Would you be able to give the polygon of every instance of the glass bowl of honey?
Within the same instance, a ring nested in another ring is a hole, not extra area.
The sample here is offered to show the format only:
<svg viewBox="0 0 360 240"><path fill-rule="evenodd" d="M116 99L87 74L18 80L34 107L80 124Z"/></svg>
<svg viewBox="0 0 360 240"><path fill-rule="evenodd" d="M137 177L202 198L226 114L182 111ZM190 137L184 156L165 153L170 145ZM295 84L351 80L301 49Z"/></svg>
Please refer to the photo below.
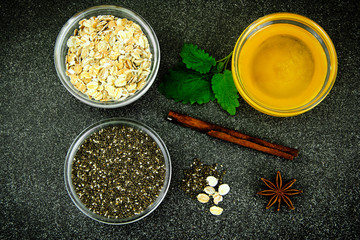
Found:
<svg viewBox="0 0 360 240"><path fill-rule="evenodd" d="M263 17L250 24L243 32L236 43L232 60L232 72L235 84L241 96L254 108L266 114L281 117L287 117L301 114L315 107L327 96L334 84L337 72L337 57L335 48L329 36L317 23L306 17L291 13L275 13Z"/></svg>

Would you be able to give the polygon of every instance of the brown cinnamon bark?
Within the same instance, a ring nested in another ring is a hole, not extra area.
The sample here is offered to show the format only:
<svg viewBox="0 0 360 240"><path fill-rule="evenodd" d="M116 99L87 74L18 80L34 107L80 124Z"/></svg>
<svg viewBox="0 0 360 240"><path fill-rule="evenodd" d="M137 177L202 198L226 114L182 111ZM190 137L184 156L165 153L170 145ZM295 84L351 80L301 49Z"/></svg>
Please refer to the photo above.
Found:
<svg viewBox="0 0 360 240"><path fill-rule="evenodd" d="M207 134L214 137L246 147L281 157L286 159L293 160L297 156L299 151L296 149L276 144L271 143L261 139L249 136L245 134L210 123L185 115L171 111L169 111L168 115L167 120L178 124Z"/></svg>

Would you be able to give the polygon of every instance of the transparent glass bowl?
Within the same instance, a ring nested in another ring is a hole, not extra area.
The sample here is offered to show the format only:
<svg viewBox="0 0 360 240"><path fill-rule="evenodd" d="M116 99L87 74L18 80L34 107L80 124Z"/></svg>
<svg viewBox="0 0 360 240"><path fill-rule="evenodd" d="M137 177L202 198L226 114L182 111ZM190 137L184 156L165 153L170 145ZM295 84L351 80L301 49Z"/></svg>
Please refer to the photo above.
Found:
<svg viewBox="0 0 360 240"><path fill-rule="evenodd" d="M104 108L115 108L127 105L135 101L147 92L155 80L160 64L160 49L158 40L154 31L146 20L136 13L128 9L121 7L109 5L102 5L100 6L92 7L76 14L68 20L62 28L56 40L54 52L54 60L57 73L63 85L71 94L82 102L95 107ZM66 65L65 60L68 50L67 41L73 34L75 29L79 27L79 21L86 18L87 19L93 16L97 16L99 15L112 15L121 18L126 18L138 24L142 29L142 30L147 37L152 55L151 68L144 87L131 96L122 101L102 101L91 99L86 95L77 90L70 81L70 79L66 74Z"/></svg>
<svg viewBox="0 0 360 240"><path fill-rule="evenodd" d="M79 134L73 142L69 149L66 157L64 171L65 185L69 195L74 203L84 214L93 219L108 224L119 225L133 223L147 216L157 208L164 198L168 190L170 184L172 167L169 153L163 141L154 130L144 124L134 120L125 118L110 118L98 122L88 127ZM87 208L81 201L75 191L72 181L72 166L75 155L81 145L89 136L103 128L109 127L110 126L128 126L142 131L150 136L157 144L163 153L166 171L164 184L158 198L146 209L141 213L128 218L122 219L110 218L98 215Z"/></svg>
<svg viewBox="0 0 360 240"><path fill-rule="evenodd" d="M275 13L263 17L250 24L243 32L236 43L233 54L232 63L232 72L235 85L243 99L256 109L266 114L281 117L285 117L294 116L308 111L316 106L327 96L334 84L337 72L337 57L335 48L330 38L324 30L315 22L301 15L289 13ZM297 106L292 108L283 109L270 107L257 99L246 87L242 78L242 70L240 65L239 67L239 59L243 48L246 44L248 39L253 35L260 31L264 28L274 24L280 24L283 23L294 25L303 29L312 35L320 43L325 54L327 63L326 62L327 73L320 91L315 94L316 96L301 106Z"/></svg>

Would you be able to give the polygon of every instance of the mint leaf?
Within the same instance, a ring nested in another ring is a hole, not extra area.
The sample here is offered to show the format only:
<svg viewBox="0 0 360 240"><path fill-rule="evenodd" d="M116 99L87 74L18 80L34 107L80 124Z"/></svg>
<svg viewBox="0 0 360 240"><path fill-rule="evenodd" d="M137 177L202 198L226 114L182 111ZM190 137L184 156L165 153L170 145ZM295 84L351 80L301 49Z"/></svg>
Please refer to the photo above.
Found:
<svg viewBox="0 0 360 240"><path fill-rule="evenodd" d="M203 104L215 99L214 95L211 89L211 84L209 76L200 74L196 72L192 71L188 71L174 70L170 69L164 78L164 82L160 83L158 90L168 98L171 98L178 102L185 103L183 104L189 103L193 104L194 103Z"/></svg>
<svg viewBox="0 0 360 240"><path fill-rule="evenodd" d="M210 71L211 67L216 65L216 61L214 57L211 56L203 50L192 44L184 44L180 54L184 63L185 63L187 68L192 69L201 73L207 73Z"/></svg>
<svg viewBox="0 0 360 240"><path fill-rule="evenodd" d="M236 111L236 107L240 106L239 105L239 101L238 100L239 96L233 80L231 71L227 70L225 70L223 74L219 73L215 74L212 79L212 89L218 102L224 110L226 110L229 114L234 115L235 115Z"/></svg>

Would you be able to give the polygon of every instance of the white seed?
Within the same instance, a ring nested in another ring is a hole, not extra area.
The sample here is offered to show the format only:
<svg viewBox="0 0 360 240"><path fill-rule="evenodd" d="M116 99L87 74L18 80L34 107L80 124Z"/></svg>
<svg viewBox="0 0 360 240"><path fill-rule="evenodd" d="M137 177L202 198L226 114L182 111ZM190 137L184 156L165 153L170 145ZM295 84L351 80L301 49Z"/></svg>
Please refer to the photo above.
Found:
<svg viewBox="0 0 360 240"><path fill-rule="evenodd" d="M219 202L223 201L223 199L222 195L220 195L217 191L213 196L213 200L216 205L218 205Z"/></svg>
<svg viewBox="0 0 360 240"><path fill-rule="evenodd" d="M223 211L224 210L220 207L216 206L212 206L210 209L210 212L214 215L221 215Z"/></svg>
<svg viewBox="0 0 360 240"><path fill-rule="evenodd" d="M203 203L207 203L209 201L210 197L208 195L201 193L199 194L198 194L197 198L199 202Z"/></svg>
<svg viewBox="0 0 360 240"><path fill-rule="evenodd" d="M218 190L220 195L226 195L230 190L230 188L228 184L224 184L220 185Z"/></svg>
<svg viewBox="0 0 360 240"><path fill-rule="evenodd" d="M208 186L204 188L205 193L207 193L209 195L213 195L215 193L215 189L213 187L209 186Z"/></svg>
<svg viewBox="0 0 360 240"><path fill-rule="evenodd" d="M206 180L209 186L215 187L217 185L218 181L218 179L213 176L208 176Z"/></svg>

